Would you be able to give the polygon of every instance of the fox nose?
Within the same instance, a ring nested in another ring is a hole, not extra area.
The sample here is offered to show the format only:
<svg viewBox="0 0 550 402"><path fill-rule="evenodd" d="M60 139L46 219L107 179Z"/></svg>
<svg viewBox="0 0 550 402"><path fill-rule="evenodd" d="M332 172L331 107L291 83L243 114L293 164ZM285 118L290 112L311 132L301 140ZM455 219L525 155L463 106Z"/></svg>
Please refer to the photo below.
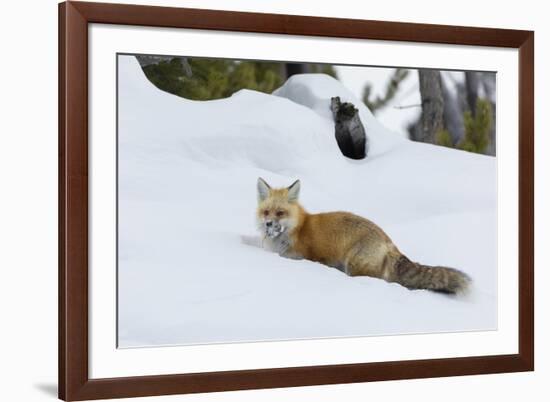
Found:
<svg viewBox="0 0 550 402"><path fill-rule="evenodd" d="M272 225L272 221L266 221L266 225L267 227L271 227Z"/></svg>

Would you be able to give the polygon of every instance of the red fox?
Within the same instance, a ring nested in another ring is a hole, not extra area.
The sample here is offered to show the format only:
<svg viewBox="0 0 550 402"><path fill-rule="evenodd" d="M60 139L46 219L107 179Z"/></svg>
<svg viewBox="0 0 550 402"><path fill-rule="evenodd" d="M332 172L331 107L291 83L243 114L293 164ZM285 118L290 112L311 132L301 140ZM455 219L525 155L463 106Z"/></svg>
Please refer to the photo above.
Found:
<svg viewBox="0 0 550 402"><path fill-rule="evenodd" d="M314 214L309 213L299 204L300 180L296 181L287 188L272 188L260 177L257 183L258 200L257 219L258 227L268 248L285 257L297 259L306 259L324 264L338 269L350 276L366 276L384 279L389 282L395 282L409 289L423 289L452 294L467 292L471 279L461 271L452 268L436 266L428 266L413 262L400 252L383 230L371 221L348 212L333 212Z"/></svg>

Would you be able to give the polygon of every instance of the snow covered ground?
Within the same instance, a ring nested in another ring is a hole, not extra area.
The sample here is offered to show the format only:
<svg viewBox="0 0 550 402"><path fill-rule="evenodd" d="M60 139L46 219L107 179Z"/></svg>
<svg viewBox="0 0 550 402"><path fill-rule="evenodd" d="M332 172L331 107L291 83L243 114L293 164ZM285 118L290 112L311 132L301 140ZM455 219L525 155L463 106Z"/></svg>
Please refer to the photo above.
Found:
<svg viewBox="0 0 550 402"><path fill-rule="evenodd" d="M227 99L202 102L185 100L156 89L147 79L132 56L119 56L119 272L119 347L415 333L496 329L496 158L411 142L386 130L343 84L325 75L303 75L293 77L272 96L244 89ZM410 291L398 285L366 277L348 277L341 272L313 262L289 260L243 242L243 236L255 236L256 179L259 175L274 185L288 185L298 178L302 181L301 203L311 212L346 210L365 216L380 225L411 260L460 268L473 278L474 288L469 297L455 298L426 291ZM328 106L330 97L338 95L357 104L371 145L368 159L359 162L342 157L336 144Z"/></svg>

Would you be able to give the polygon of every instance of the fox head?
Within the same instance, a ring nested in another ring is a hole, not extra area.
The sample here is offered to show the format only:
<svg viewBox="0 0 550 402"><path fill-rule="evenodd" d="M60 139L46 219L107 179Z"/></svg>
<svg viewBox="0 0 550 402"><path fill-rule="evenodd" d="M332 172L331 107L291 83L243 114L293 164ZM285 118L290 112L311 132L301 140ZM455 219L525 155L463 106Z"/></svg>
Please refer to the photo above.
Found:
<svg viewBox="0 0 550 402"><path fill-rule="evenodd" d="M300 189L300 181L298 180L288 187L284 188L271 188L262 178L258 178L257 187L258 202L257 217L258 227L264 236L274 239L284 233L292 231L298 224L301 211L301 207L298 202L298 198Z"/></svg>

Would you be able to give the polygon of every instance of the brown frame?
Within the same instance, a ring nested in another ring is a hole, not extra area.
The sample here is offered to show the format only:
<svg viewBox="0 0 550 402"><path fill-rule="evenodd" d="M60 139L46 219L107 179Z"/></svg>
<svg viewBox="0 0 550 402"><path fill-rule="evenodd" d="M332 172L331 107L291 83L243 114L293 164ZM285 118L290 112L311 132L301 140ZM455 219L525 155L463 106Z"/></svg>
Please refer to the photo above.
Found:
<svg viewBox="0 0 550 402"><path fill-rule="evenodd" d="M534 104L534 32L526 31L404 23L251 13L116 4L71 2L59 4L59 398L73 400L160 395L313 385L527 371L534 370ZM334 365L118 378L89 379L88 372L88 87L88 23L100 23L317 36L519 48L519 262L519 354L510 355L485 356L392 362Z"/></svg>

